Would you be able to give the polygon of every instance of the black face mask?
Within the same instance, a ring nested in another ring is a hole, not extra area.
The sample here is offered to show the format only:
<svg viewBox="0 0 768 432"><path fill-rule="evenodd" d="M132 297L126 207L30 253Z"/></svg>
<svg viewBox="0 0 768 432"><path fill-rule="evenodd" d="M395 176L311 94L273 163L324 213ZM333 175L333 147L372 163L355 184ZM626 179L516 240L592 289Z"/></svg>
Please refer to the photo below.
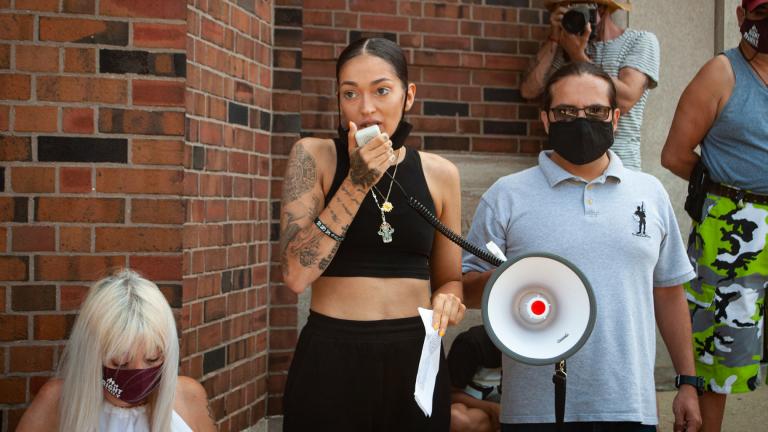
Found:
<svg viewBox="0 0 768 432"><path fill-rule="evenodd" d="M549 122L549 144L551 148L567 161L576 165L583 165L594 161L601 157L612 146L614 139L612 122L592 121L582 117L568 122Z"/></svg>
<svg viewBox="0 0 768 432"><path fill-rule="evenodd" d="M390 138L393 150L397 150L404 146L406 140L413 128L413 125L402 119L401 119L394 133ZM347 142L348 138L349 129L338 125L337 131L340 139L345 143Z"/></svg>

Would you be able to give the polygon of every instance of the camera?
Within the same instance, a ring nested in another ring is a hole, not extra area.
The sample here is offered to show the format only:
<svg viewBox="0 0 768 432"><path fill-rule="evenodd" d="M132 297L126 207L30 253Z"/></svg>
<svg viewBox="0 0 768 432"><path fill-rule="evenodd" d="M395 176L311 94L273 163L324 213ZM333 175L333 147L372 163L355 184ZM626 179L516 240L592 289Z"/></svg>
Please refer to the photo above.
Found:
<svg viewBox="0 0 768 432"><path fill-rule="evenodd" d="M593 6L583 5L576 5L569 9L562 17L562 27L568 32L572 34L582 35L586 28L587 23L590 23L593 31L596 23L597 8Z"/></svg>

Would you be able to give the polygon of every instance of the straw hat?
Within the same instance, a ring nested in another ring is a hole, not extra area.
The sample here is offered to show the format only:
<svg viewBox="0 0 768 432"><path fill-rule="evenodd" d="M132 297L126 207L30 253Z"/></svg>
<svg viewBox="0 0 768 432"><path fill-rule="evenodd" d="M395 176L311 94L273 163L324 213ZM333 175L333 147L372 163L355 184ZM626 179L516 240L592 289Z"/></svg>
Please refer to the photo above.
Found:
<svg viewBox="0 0 768 432"><path fill-rule="evenodd" d="M607 6L611 13L619 9L626 11L630 11L632 7L630 0L625 1L627 2L612 0L548 0L546 6L548 10L552 11L559 6L567 6L572 4L585 3L594 3Z"/></svg>

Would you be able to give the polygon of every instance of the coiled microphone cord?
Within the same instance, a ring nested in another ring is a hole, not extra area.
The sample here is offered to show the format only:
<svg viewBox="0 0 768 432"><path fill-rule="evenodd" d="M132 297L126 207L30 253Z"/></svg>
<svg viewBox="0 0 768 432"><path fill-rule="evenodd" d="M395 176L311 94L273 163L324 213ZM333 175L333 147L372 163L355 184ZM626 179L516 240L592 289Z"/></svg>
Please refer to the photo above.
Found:
<svg viewBox="0 0 768 432"><path fill-rule="evenodd" d="M503 261L487 251L463 238L446 226L420 202L408 194L399 182L387 171L385 171L402 192L408 199L408 204L431 225L447 238L471 254L497 267L501 265Z"/></svg>

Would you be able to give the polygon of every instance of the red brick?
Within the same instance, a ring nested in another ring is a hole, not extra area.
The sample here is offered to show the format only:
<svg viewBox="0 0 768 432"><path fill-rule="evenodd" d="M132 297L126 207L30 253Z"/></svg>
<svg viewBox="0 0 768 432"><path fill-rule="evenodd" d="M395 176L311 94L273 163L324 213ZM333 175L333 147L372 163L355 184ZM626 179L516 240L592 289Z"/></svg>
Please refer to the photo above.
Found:
<svg viewBox="0 0 768 432"><path fill-rule="evenodd" d="M78 310L87 295L89 288L88 286L68 285L62 285L60 288L60 308L62 311L71 310Z"/></svg>
<svg viewBox="0 0 768 432"><path fill-rule="evenodd" d="M28 338L28 334L27 330L28 326L27 315L5 314L0 313L0 341L8 341L25 340Z"/></svg>
<svg viewBox="0 0 768 432"><path fill-rule="evenodd" d="M62 11L68 13L91 14L95 13L95 0L63 0L63 4Z"/></svg>
<svg viewBox="0 0 768 432"><path fill-rule="evenodd" d="M126 26L114 21L107 21L87 19L74 19L55 17L40 17L39 28L39 37L41 41L71 42L78 43L92 43L106 39L117 43L119 39L127 40L127 34L123 33L128 30Z"/></svg>
<svg viewBox="0 0 768 432"><path fill-rule="evenodd" d="M64 193L90 193L92 190L91 174L92 174L91 168L81 167L61 167L59 172L60 178L60 191Z"/></svg>
<svg viewBox="0 0 768 432"><path fill-rule="evenodd" d="M187 2L184 0L168 0L160 2L153 0L100 0L100 14L109 16L140 17L170 19L184 20L187 15Z"/></svg>
<svg viewBox="0 0 768 432"><path fill-rule="evenodd" d="M64 72L81 73L92 73L96 71L96 50L92 48L65 48L64 59Z"/></svg>
<svg viewBox="0 0 768 432"><path fill-rule="evenodd" d="M347 0L303 0L303 9L328 9L345 10L347 5Z"/></svg>
<svg viewBox="0 0 768 432"><path fill-rule="evenodd" d="M17 252L44 251L55 251L55 231L54 227L48 226L14 226L12 229L12 251Z"/></svg>
<svg viewBox="0 0 768 432"><path fill-rule="evenodd" d="M451 5L443 3L424 3L424 17L449 18L458 19L465 18L469 18L469 15L467 7L459 5Z"/></svg>
<svg viewBox="0 0 768 432"><path fill-rule="evenodd" d="M120 223L124 222L124 199L102 198L97 199L81 198L41 197L36 199L35 219L37 221L76 222L85 222Z"/></svg>
<svg viewBox="0 0 768 432"><path fill-rule="evenodd" d="M0 14L0 40L31 40L33 36L34 16L30 15L23 15L15 13L11 14Z"/></svg>
<svg viewBox="0 0 768 432"><path fill-rule="evenodd" d="M39 340L64 340L68 337L74 323L76 315L72 314L63 315L60 314L56 315L34 315L34 339Z"/></svg>
<svg viewBox="0 0 768 432"><path fill-rule="evenodd" d="M133 101L134 105L162 106L183 106L185 98L185 82L181 81L138 80L133 80Z"/></svg>
<svg viewBox="0 0 768 432"><path fill-rule="evenodd" d="M183 184L183 171L177 170L141 169L143 170L113 168L97 168L96 189L100 192L131 193L154 194L177 194L181 193Z"/></svg>
<svg viewBox="0 0 768 432"><path fill-rule="evenodd" d="M184 161L184 142L171 140L147 140L134 138L132 141L132 162L136 164L169 165L182 165Z"/></svg>
<svg viewBox="0 0 768 432"><path fill-rule="evenodd" d="M181 230L173 228L140 228L130 227L126 228L118 227L113 228L111 227L107 228L95 227L96 239L96 252L126 251L147 252L177 252L181 250Z"/></svg>
<svg viewBox="0 0 768 432"><path fill-rule="evenodd" d="M16 106L15 111L14 130L18 132L53 132L57 131L58 111L57 107L45 106Z"/></svg>
<svg viewBox="0 0 768 432"><path fill-rule="evenodd" d="M373 15L360 15L360 28L363 28L367 30L382 30L392 32L405 32L409 30L409 20L405 17ZM365 12L373 12L368 10Z"/></svg>
<svg viewBox="0 0 768 432"><path fill-rule="evenodd" d="M0 256L0 280L7 281L26 281L29 277L29 258L25 256L14 256L6 255L4 256Z"/></svg>
<svg viewBox="0 0 768 432"><path fill-rule="evenodd" d="M44 72L54 72L58 71L59 61L59 48L46 46L22 45L16 45L16 68L21 71Z"/></svg>
<svg viewBox="0 0 768 432"><path fill-rule="evenodd" d="M184 112L158 111L134 110L106 108L101 108L99 112L99 131L107 133L137 134L152 135L175 135L180 136L184 134Z"/></svg>
<svg viewBox="0 0 768 432"><path fill-rule="evenodd" d="M4 44L0 44L0 69L9 69L11 64L11 49L10 45Z"/></svg>
<svg viewBox="0 0 768 432"><path fill-rule="evenodd" d="M10 106L0 106L0 131L9 131L10 115Z"/></svg>
<svg viewBox="0 0 768 432"><path fill-rule="evenodd" d="M83 227L61 226L59 229L59 249L63 252L89 252L91 249L91 227Z"/></svg>
<svg viewBox="0 0 768 432"><path fill-rule="evenodd" d="M63 131L66 133L91 134L94 132L94 112L92 108L72 108L63 108L62 125Z"/></svg>
<svg viewBox="0 0 768 432"><path fill-rule="evenodd" d="M185 49L186 47L187 25L147 23L133 23L133 45L139 47Z"/></svg>
<svg viewBox="0 0 768 432"><path fill-rule="evenodd" d="M17 372L33 372L48 371L53 368L53 355L54 351L52 346L19 346L10 348L10 370L12 373Z"/></svg>
<svg viewBox="0 0 768 432"><path fill-rule="evenodd" d="M26 399L26 378L18 378L15 377L11 378L0 378L0 404L18 404L27 402Z"/></svg>
<svg viewBox="0 0 768 432"><path fill-rule="evenodd" d="M182 259L181 255L169 256L148 256L139 255L130 257L130 263L131 267L139 272L148 279L155 281L177 281L182 279Z"/></svg>
<svg viewBox="0 0 768 432"><path fill-rule="evenodd" d="M121 268L125 266L125 257L121 256L46 256L44 255L35 257L35 280L42 281L94 281L102 278L109 274L109 271L117 268Z"/></svg>
<svg viewBox="0 0 768 432"><path fill-rule="evenodd" d="M133 199L131 203L131 222L135 223L162 224L183 224L186 215L183 201L179 200L157 200Z"/></svg>
<svg viewBox="0 0 768 432"><path fill-rule="evenodd" d="M55 168L49 167L13 167L11 170L11 187L14 192L24 193L45 192L54 192L55 188Z"/></svg>
<svg viewBox="0 0 768 432"><path fill-rule="evenodd" d="M416 18L411 20L411 31L417 32L437 34L458 34L458 22L460 21L454 20L430 19L420 19Z"/></svg>
<svg viewBox="0 0 768 432"><path fill-rule="evenodd" d="M349 0L349 10L351 11L373 13L380 13L391 14L393 15L397 13L397 1L389 0Z"/></svg>
<svg viewBox="0 0 768 432"><path fill-rule="evenodd" d="M4 227L0 227L0 254L4 254L4 253L8 252L8 247L7 238L8 228ZM4 308L2 306L4 299L0 298L0 313Z"/></svg>
<svg viewBox="0 0 768 432"><path fill-rule="evenodd" d="M67 102L97 102L118 104L127 102L127 81L119 79L95 78L60 76L42 76L37 78L37 96L39 100Z"/></svg>
<svg viewBox="0 0 768 432"><path fill-rule="evenodd" d="M26 100L30 98L30 76L26 75L12 74L0 74L0 99L17 100ZM2 27L2 23L0 21L0 28Z"/></svg>
<svg viewBox="0 0 768 432"><path fill-rule="evenodd" d="M58 0L16 0L15 6L16 10L33 10L37 11L58 12Z"/></svg>

